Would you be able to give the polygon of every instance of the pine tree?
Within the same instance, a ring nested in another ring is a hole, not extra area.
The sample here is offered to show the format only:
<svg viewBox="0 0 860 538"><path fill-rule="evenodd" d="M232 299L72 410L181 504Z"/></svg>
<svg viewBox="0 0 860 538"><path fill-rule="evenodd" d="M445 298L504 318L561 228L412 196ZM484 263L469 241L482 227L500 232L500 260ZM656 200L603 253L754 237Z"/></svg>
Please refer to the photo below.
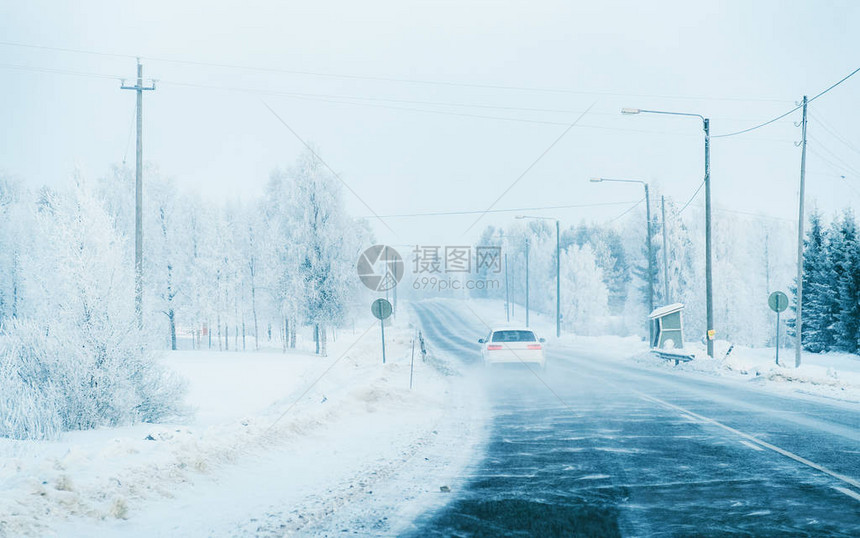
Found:
<svg viewBox="0 0 860 538"><path fill-rule="evenodd" d="M646 309L653 305L648 305L648 287L652 281L654 285L653 293L654 307L659 304L661 295L658 286L660 280L658 276L660 264L658 260L661 255L661 247L660 236L656 216L654 216L650 222L652 239L651 252L652 257L650 266L651 270L649 274L648 249L647 238L641 248L642 258L641 264L636 264L633 268L633 274L642 282L638 288L641 294L643 304Z"/></svg>
<svg viewBox="0 0 860 538"><path fill-rule="evenodd" d="M827 351L833 344L833 313L831 309L831 299L827 296L832 292L829 283L833 277L831 259L827 252L827 237L822 225L820 212L814 210L809 217L809 229L804 240L803 283L803 314L802 337L804 349L813 352ZM796 286L793 290L796 304ZM788 327L794 327L791 322Z"/></svg>
<svg viewBox="0 0 860 538"><path fill-rule="evenodd" d="M836 291L834 295L838 305L837 318L834 328L835 345L837 349L852 353L857 351L860 338L860 240L857 233L856 222L852 211L846 210L834 233L838 235L839 240L833 242L834 250L832 254L837 280L834 284Z"/></svg>

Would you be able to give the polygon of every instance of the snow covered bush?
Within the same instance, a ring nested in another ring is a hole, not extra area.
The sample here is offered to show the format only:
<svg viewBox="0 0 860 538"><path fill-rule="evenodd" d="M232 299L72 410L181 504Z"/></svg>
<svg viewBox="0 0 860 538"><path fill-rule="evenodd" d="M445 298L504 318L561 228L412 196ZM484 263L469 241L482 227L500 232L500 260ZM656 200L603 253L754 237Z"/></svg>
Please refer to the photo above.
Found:
<svg viewBox="0 0 860 538"><path fill-rule="evenodd" d="M70 196L43 190L32 217L31 228L21 255L22 299L17 318L4 320L0 349L0 436L16 438L38 438L55 436L61 430L85 429L156 420L177 413L183 387L158 364L147 344L147 335L138 326L134 310L132 270L125 242L98 201L79 185Z"/></svg>

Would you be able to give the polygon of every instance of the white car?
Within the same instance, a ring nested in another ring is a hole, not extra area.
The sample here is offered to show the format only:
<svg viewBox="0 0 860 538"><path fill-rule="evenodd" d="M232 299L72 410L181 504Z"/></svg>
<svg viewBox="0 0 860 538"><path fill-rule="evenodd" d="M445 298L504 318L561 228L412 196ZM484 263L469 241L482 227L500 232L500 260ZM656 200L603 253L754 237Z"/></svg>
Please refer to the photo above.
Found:
<svg viewBox="0 0 860 538"><path fill-rule="evenodd" d="M538 338L533 330L523 327L499 327L492 329L487 337L478 340L482 345L482 356L485 367L494 364L510 363L519 364L537 364L542 370L546 363L543 348L544 338Z"/></svg>

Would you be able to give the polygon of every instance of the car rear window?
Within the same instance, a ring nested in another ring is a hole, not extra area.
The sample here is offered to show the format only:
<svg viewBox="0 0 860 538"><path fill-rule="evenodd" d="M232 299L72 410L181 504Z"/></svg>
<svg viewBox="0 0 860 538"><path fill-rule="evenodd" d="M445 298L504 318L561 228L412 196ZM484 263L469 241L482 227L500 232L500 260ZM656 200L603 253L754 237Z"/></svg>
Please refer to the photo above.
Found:
<svg viewBox="0 0 860 538"><path fill-rule="evenodd" d="M536 341L535 335L532 331L520 330L505 330L494 332L492 336L492 342L532 342Z"/></svg>

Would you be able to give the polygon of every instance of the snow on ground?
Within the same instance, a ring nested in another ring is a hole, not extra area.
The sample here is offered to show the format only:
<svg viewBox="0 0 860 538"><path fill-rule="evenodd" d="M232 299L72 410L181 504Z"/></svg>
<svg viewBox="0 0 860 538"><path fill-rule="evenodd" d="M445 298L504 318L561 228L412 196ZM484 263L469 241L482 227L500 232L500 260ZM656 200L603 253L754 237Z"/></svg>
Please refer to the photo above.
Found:
<svg viewBox="0 0 860 538"><path fill-rule="evenodd" d="M356 323L356 333L342 332L325 359L306 353L184 351L168 354L165 361L189 381L188 403L194 414L174 424L139 424L131 427L67 433L56 441L0 441L0 535L172 536L227 535L338 532L343 528L360 529L361 534L392 534L405 527L418 513L446 502L440 486L454 487L483 444L485 411L481 390L461 376L442 374L416 352L413 390L408 389L413 331L405 314L386 329L388 365L381 365L379 322Z"/></svg>
<svg viewBox="0 0 860 538"><path fill-rule="evenodd" d="M764 389L789 394L806 394L860 403L860 356L843 353L803 353L800 368L794 368L794 349L780 349L780 366L775 365L775 347L755 348L736 345L728 355L729 342L715 341L715 359L708 358L704 344L687 342L684 352L696 355L694 360L676 366L671 362L660 359L649 353L647 344L641 337L596 336L582 336L563 332L561 338L555 338L555 316L530 311L528 324L548 340L547 350L560 346L588 353L631 359L642 367L671 369L680 372L722 377L754 383ZM459 312L474 319L482 325L525 324L525 308L521 305L515 305L513 318L509 321L505 317L504 302L497 300L471 299L464 303L455 303Z"/></svg>

